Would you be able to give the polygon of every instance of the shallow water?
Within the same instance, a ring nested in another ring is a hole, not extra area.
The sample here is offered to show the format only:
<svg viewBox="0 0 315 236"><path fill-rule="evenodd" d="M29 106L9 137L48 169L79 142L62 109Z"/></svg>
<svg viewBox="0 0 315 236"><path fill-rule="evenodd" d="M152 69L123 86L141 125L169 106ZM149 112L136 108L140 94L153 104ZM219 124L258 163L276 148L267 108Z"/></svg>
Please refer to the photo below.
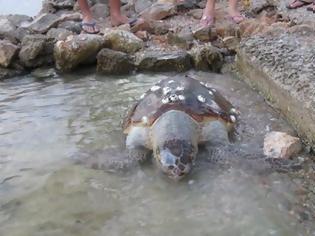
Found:
<svg viewBox="0 0 315 236"><path fill-rule="evenodd" d="M38 81L28 76L6 81L0 84L0 235L20 236L53 235L81 236L92 235L241 235L247 236L266 235L296 236L301 235L315 235L312 225L302 220L300 210L303 205L299 189L287 174L272 171L264 173L259 163L251 165L244 161L262 153L262 142L265 133L272 130L285 131L294 134L290 126L255 93L243 83L226 75L190 72L197 78L206 82L210 82L226 96L241 111L241 117L235 147L245 153L247 157L238 156L239 162L232 162L227 165L205 161L200 157L192 174L181 182L174 183L158 173L152 164L134 168L126 173L97 170L73 163L83 152L107 158L106 149L121 146L121 120L128 107L155 82L166 77L166 75L148 75L142 74L126 77L103 77L87 73L77 76L71 75Z"/></svg>
<svg viewBox="0 0 315 236"><path fill-rule="evenodd" d="M42 0L0 0L0 15L13 14L23 14L31 16L35 16L40 10L42 5Z"/></svg>

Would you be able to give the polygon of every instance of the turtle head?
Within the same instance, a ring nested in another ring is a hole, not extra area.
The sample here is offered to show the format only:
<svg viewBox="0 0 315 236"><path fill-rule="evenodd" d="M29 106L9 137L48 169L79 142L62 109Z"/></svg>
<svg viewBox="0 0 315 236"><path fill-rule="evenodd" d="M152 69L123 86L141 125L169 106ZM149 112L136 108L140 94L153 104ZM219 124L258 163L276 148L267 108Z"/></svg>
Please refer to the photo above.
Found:
<svg viewBox="0 0 315 236"><path fill-rule="evenodd" d="M177 180L181 179L190 172L194 161L196 157L196 148L186 140L168 140L161 146L156 148L154 155L158 166L164 173L172 179Z"/></svg>

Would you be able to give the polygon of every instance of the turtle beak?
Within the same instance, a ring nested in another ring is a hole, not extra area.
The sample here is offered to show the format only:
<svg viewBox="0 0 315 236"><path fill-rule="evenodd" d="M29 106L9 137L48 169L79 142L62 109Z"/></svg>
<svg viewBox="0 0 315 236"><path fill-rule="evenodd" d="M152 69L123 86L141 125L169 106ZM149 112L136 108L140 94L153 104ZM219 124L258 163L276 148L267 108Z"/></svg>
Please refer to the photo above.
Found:
<svg viewBox="0 0 315 236"><path fill-rule="evenodd" d="M173 154L170 150L166 149L160 152L160 154L159 161L163 172L167 174L171 179L178 180L182 179L184 176L190 172L192 164L191 162L183 163L181 161L181 157L179 157Z"/></svg>

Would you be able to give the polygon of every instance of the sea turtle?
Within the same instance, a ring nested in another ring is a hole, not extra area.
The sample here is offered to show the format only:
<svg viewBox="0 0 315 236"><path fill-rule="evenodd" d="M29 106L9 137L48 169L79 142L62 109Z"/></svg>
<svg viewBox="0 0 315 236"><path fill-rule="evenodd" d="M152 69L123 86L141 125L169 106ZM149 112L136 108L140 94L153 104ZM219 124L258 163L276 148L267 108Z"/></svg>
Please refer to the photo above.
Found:
<svg viewBox="0 0 315 236"><path fill-rule="evenodd" d="M215 89L210 84L201 82L188 76L177 76L167 78L157 83L141 96L139 101L131 108L126 117L123 124L124 133L126 134L126 146L130 158L140 161L145 160L152 151L155 161L160 169L171 178L176 180L180 179L190 172L198 151L198 145L204 144L206 145L221 140L228 140L228 135L234 126L237 120L237 113L234 107Z"/></svg>

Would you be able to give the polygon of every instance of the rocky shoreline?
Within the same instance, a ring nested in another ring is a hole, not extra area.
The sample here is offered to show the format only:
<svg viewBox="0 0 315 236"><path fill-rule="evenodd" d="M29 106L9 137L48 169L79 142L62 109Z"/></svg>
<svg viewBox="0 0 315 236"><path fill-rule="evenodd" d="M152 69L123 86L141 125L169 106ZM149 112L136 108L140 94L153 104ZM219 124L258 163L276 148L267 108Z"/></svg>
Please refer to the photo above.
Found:
<svg viewBox="0 0 315 236"><path fill-rule="evenodd" d="M223 66L237 55L237 69L245 80L263 93L268 100L272 100L274 105L282 111L309 145L315 147L315 103L314 86L315 24L311 22L314 13L307 13L305 9L287 12L284 6L287 1L259 0L251 0L251 6L243 6L242 10L249 18L239 25L234 24L226 18L226 2L218 2L215 28L199 28L198 24L205 1L189 0L177 5L171 0L148 1L136 0L124 1L123 10L129 17L142 16L145 20L144 24L131 28L127 24L113 29L109 25L107 0L90 0L91 8L101 28L101 34L93 35L81 33L80 23L81 15L75 0L46 0L39 15L34 18L21 15L0 16L0 81L8 78L38 70L38 68L54 67L59 73L72 71L84 65L95 65L96 73L121 75L141 71L150 71L154 72L171 71L183 72L192 69L208 71L221 72Z"/></svg>

